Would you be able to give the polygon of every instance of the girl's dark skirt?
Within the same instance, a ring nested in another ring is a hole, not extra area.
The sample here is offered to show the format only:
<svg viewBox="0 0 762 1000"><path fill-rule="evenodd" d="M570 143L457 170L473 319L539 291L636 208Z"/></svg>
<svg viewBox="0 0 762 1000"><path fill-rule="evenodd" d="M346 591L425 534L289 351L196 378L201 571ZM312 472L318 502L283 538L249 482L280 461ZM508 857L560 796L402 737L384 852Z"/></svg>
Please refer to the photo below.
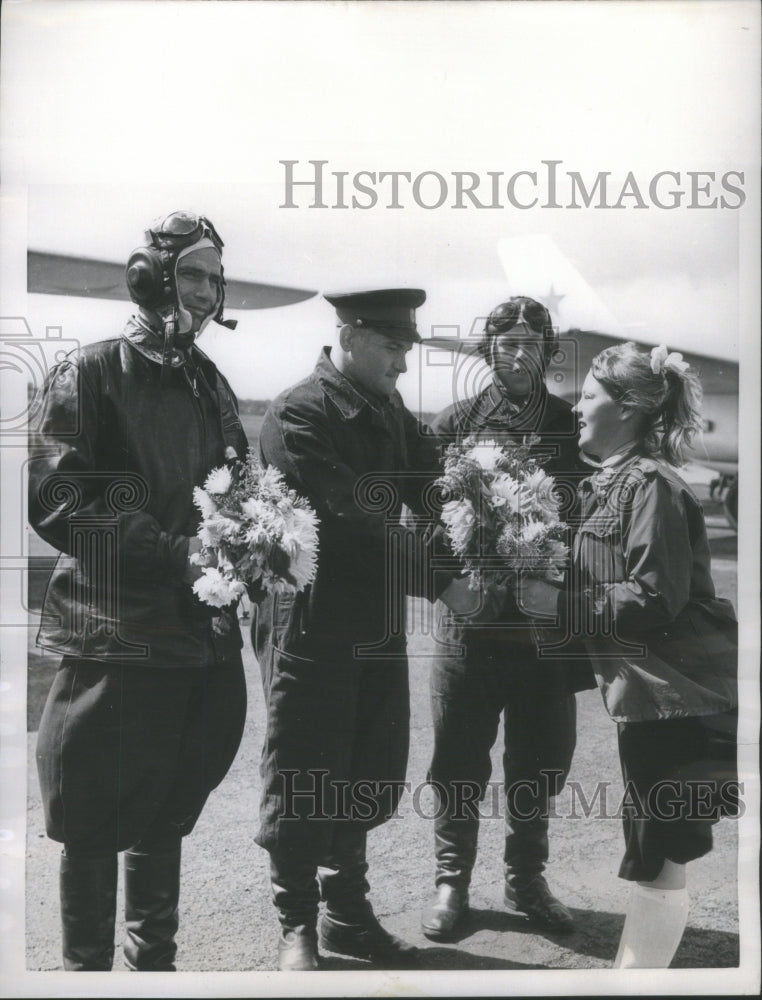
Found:
<svg viewBox="0 0 762 1000"><path fill-rule="evenodd" d="M619 750L625 788L623 811L623 824L626 847L619 873L620 878L635 881L652 881L659 875L665 859L682 864L707 854L713 846L712 828L721 816L738 816L740 791L737 779L736 711L720 715L624 723L618 723Z"/></svg>

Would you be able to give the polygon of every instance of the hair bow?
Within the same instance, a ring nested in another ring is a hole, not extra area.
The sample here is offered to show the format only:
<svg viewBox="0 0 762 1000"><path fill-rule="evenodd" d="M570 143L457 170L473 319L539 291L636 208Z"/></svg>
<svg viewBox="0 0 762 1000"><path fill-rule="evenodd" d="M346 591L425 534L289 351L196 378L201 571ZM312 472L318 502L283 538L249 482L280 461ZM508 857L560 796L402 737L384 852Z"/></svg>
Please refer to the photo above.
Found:
<svg viewBox="0 0 762 1000"><path fill-rule="evenodd" d="M680 375L686 372L689 368L689 364L683 360L682 354L678 352L668 352L666 345L661 345L652 349L650 365L652 372L657 375L662 374L665 370L670 370Z"/></svg>

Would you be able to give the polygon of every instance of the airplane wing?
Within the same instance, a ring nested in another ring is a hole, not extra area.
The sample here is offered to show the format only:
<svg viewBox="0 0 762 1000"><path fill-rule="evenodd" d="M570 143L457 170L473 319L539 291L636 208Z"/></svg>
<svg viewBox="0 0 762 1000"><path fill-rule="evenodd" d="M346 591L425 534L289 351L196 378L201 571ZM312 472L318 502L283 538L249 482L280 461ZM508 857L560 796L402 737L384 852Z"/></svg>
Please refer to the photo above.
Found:
<svg viewBox="0 0 762 1000"><path fill-rule="evenodd" d="M87 297L105 299L129 300L125 279L125 264L29 249L27 256L27 291L35 293ZM225 303L229 309L261 309L298 303L316 295L317 291L226 278Z"/></svg>
<svg viewBox="0 0 762 1000"><path fill-rule="evenodd" d="M639 341L636 337L612 336L593 331L573 328L559 335L559 350L554 354L549 367L549 376L555 383L554 392L558 395L576 399L581 384L594 356L606 348L626 340L632 340L641 350L649 350L652 345ZM739 367L737 362L710 357L696 353L682 352L684 358L699 374L705 395L723 395L738 396ZM439 336L424 339L421 346L453 351L460 355L471 356L478 354L478 337L456 338Z"/></svg>
<svg viewBox="0 0 762 1000"><path fill-rule="evenodd" d="M527 295L543 303L549 310L559 334L558 346L548 366L547 379L553 393L575 402L593 357L605 348L631 339L643 350L650 350L654 343L643 339L648 334L645 323L627 326L621 323L549 236L539 234L501 239L498 243L498 254L506 276L506 296ZM727 491L725 498L726 511L731 524L735 524L735 505L737 501L739 364L731 358L711 356L683 350L683 356L699 373L703 390L703 433L695 443L691 460L719 473ZM473 336L483 328L484 319L475 321L470 336L463 338L434 337L424 340L422 346L452 351L456 354L455 371L471 378L479 337Z"/></svg>

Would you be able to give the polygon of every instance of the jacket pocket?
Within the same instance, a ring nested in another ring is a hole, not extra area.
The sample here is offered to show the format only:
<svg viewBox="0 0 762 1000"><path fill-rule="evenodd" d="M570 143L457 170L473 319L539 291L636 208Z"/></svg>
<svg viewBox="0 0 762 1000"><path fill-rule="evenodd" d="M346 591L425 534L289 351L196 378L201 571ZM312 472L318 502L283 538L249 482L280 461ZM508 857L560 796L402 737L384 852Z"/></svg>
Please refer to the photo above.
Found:
<svg viewBox="0 0 762 1000"><path fill-rule="evenodd" d="M617 519L610 516L592 518L579 527L574 544L574 557L570 582L572 587L579 586L582 590L582 580L574 580L574 573L580 574L586 585L592 584L609 584L623 581L626 577L621 529Z"/></svg>

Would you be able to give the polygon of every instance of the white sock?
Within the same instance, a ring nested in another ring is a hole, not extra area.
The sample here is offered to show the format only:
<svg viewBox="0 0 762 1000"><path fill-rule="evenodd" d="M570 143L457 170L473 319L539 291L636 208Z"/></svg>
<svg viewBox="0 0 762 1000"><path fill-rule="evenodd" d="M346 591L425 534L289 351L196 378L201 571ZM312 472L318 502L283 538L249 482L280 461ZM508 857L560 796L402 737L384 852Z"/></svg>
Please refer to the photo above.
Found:
<svg viewBox="0 0 762 1000"><path fill-rule="evenodd" d="M618 951L612 968L668 968L682 938L688 915L688 889L657 889L636 884L633 888Z"/></svg>

